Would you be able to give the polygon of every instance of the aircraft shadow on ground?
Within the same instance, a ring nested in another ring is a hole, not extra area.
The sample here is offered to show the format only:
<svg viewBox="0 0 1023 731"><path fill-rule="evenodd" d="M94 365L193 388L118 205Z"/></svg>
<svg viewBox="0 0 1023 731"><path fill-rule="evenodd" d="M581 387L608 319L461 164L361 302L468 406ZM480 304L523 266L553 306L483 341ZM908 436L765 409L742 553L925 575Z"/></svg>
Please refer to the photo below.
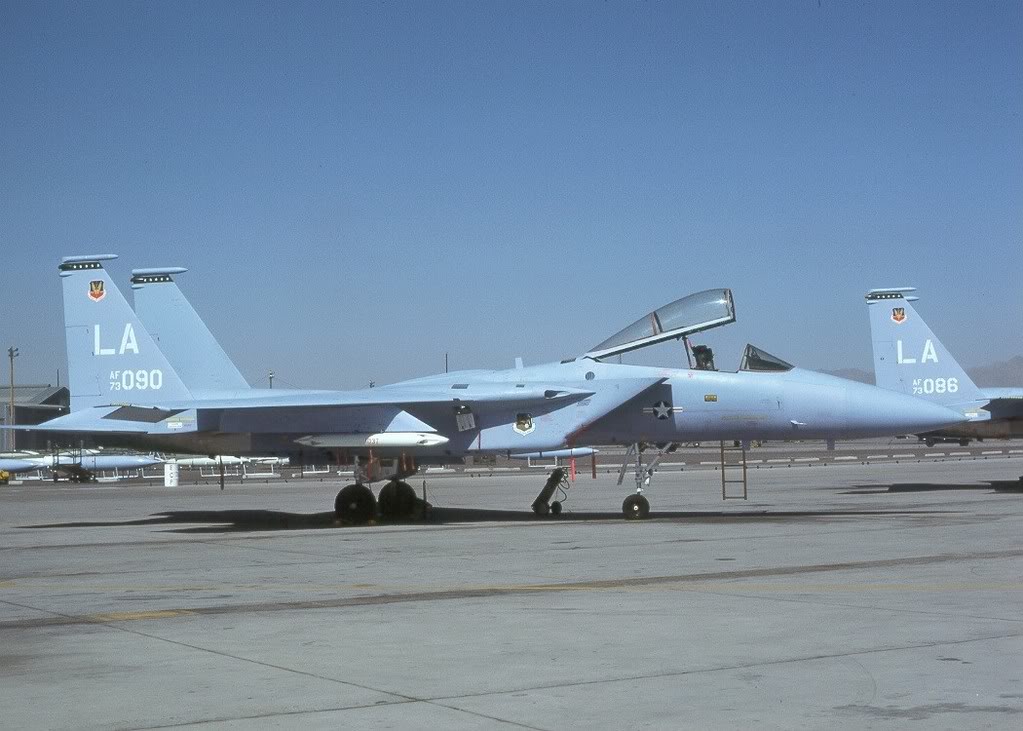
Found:
<svg viewBox="0 0 1023 731"><path fill-rule="evenodd" d="M22 526L30 529L148 526L184 526L179 528L168 528L170 532L190 534L331 529L350 527L337 520L333 512L302 513L262 510L191 510L166 512L135 520L119 521L82 521ZM819 521L868 516L892 516L928 514L942 511L898 510L852 510L780 511L758 509L735 511L657 511L651 513L650 520L707 523ZM378 521L372 525L379 527L414 525L430 525L445 526L481 522L524 523L528 522L567 523L612 521L621 522L625 520L620 512L578 511L540 518L528 510L509 510L433 507L426 519L403 521Z"/></svg>
<svg viewBox="0 0 1023 731"><path fill-rule="evenodd" d="M844 491L838 494L859 495L923 492L960 491L965 491L995 493L1023 493L1023 478L1016 480L995 480L984 483L899 483L888 485L858 485L855 489Z"/></svg>

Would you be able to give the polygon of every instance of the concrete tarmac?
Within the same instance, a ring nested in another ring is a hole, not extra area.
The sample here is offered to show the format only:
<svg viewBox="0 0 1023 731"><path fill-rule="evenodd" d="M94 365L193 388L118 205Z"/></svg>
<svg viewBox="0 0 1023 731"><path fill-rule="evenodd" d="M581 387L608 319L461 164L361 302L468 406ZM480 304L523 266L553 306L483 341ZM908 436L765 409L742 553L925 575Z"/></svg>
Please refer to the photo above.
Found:
<svg viewBox="0 0 1023 731"><path fill-rule="evenodd" d="M808 728L903 728L918 720L927 728L1010 728L1023 724L1023 497L1023 457L905 462L788 465L750 471L750 500L721 502L719 474L712 469L660 473L648 493L654 513L648 522L622 521L620 503L631 489L608 475L579 475L560 519L535 519L527 509L543 482L543 473L430 477L426 489L435 508L428 523L341 528L328 511L340 483L312 481L180 486L28 484L0 487L0 727L24 729L259 728Z"/></svg>

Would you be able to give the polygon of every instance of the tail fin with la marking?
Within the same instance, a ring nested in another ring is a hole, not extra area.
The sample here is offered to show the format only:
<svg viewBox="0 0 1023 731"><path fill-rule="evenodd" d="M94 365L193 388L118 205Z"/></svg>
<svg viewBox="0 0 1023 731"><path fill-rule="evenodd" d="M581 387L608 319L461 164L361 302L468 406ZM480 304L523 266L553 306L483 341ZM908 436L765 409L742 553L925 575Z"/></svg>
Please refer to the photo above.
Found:
<svg viewBox="0 0 1023 731"><path fill-rule="evenodd" d="M979 389L911 305L917 298L908 294L915 288L872 289L866 296L869 311L876 385L883 388L921 397L948 406L974 406L986 400Z"/></svg>
<svg viewBox="0 0 1023 731"><path fill-rule="evenodd" d="M191 395L103 267L103 262L117 257L109 255L64 257L59 268L62 284L71 410L106 404L154 404L171 400L191 400Z"/></svg>
<svg viewBox="0 0 1023 731"><path fill-rule="evenodd" d="M187 271L184 267L137 269L132 271L135 311L189 389L203 391L226 391L249 390L249 385L198 314L175 283L173 276Z"/></svg>

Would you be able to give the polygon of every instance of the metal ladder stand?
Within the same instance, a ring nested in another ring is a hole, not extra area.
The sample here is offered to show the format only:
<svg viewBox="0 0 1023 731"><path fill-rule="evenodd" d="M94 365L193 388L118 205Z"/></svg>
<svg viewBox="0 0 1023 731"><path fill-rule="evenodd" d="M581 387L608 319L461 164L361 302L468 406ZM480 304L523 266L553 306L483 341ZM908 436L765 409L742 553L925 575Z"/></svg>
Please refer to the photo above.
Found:
<svg viewBox="0 0 1023 731"><path fill-rule="evenodd" d="M722 500L737 499L748 500L747 485L747 472L746 445L742 441L738 447L730 445L726 446L725 442L721 440L720 445ZM741 493L729 494L728 485L741 485ZM741 478L728 478L728 470L732 470L733 473L741 470ZM729 463L727 459L728 455L738 455L738 459Z"/></svg>

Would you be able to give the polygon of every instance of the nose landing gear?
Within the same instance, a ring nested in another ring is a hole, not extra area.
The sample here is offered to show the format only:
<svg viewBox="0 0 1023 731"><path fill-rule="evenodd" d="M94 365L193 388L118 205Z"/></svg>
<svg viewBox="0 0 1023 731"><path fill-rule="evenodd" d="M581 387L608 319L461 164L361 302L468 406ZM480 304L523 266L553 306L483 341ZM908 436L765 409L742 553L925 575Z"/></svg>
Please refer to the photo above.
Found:
<svg viewBox="0 0 1023 731"><path fill-rule="evenodd" d="M636 493L629 495L623 502L622 509L625 518L631 520L645 519L649 516L650 506L649 502L641 493Z"/></svg>
<svg viewBox="0 0 1023 731"><path fill-rule="evenodd" d="M623 484L625 474L630 464L630 458L635 456L635 476L636 492L625 499L622 506L623 514L626 519L633 520L645 519L649 517L650 509L649 501L642 494L644 488L649 486L656 469L663 457L676 451L679 447L679 443L666 443L656 445L656 456L644 467L642 454L648 445L644 443L633 443L629 448L619 472L617 485Z"/></svg>

